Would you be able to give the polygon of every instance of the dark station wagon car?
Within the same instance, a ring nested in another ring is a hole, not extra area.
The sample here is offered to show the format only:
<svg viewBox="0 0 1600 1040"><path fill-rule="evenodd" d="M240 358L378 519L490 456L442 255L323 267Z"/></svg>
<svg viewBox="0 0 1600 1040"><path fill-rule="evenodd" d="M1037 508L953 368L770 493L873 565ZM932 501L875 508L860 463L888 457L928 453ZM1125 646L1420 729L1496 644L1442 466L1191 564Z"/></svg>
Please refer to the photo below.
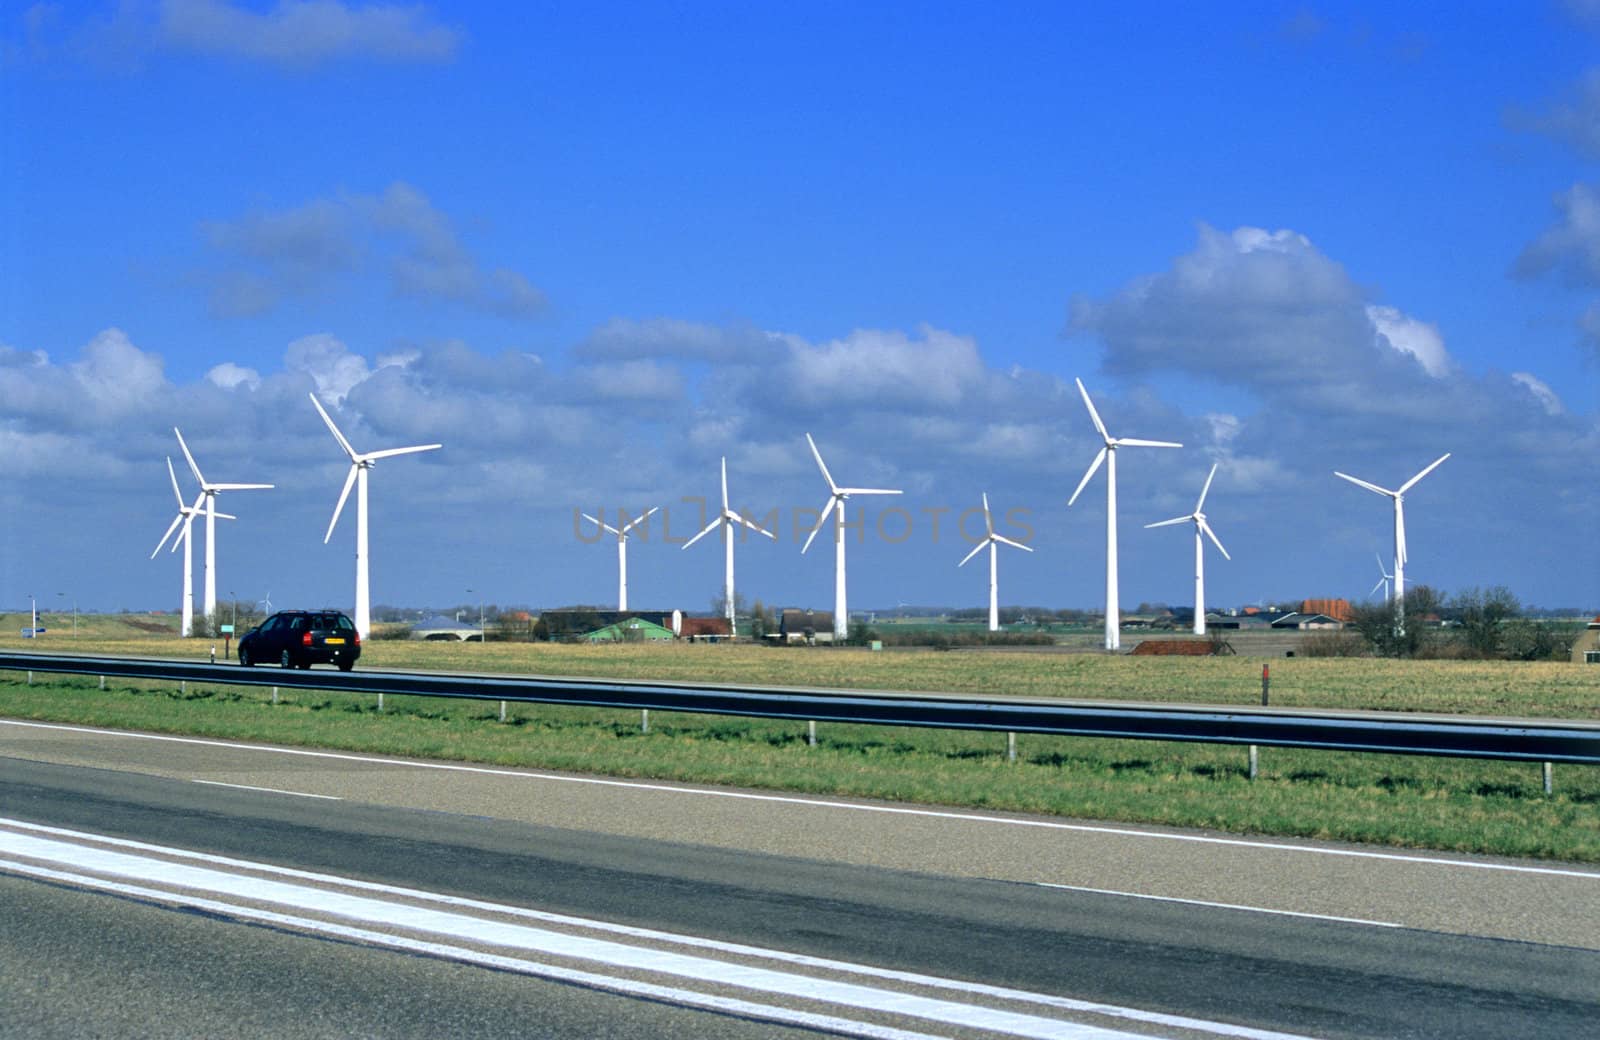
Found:
<svg viewBox="0 0 1600 1040"><path fill-rule="evenodd" d="M307 669L314 663L333 663L342 671L350 671L361 654L361 637L349 617L338 610L289 610L276 613L241 638L237 649L239 665L247 667L260 663L276 663L285 668Z"/></svg>

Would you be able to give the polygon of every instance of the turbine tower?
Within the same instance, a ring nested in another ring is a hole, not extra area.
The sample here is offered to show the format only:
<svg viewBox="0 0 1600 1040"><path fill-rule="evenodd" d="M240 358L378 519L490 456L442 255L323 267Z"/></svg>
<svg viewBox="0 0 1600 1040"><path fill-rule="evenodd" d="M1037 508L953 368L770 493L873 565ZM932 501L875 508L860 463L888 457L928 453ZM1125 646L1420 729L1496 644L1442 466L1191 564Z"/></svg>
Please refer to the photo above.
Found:
<svg viewBox="0 0 1600 1040"><path fill-rule="evenodd" d="M1404 495L1431 471L1451 456L1447 453L1424 468L1394 491L1335 470L1335 475L1372 492L1389 497L1393 503L1394 561L1392 574L1393 582L1393 600L1395 608L1397 632L1404 632L1404 567L1407 557L1403 504Z"/></svg>
<svg viewBox="0 0 1600 1040"><path fill-rule="evenodd" d="M169 455L166 460L172 487L178 506L178 512L151 554L151 559L155 558L175 530L182 529L173 544L172 552L182 543L184 552L183 563L183 587L181 611L181 637L192 636L193 622L192 556L191 528L194 518L200 514L205 492L198 493L193 505L186 505L182 497ZM232 515L217 513L218 518L235 519Z"/></svg>
<svg viewBox="0 0 1600 1040"><path fill-rule="evenodd" d="M1125 438L1112 438L1098 414L1080 378L1076 383L1094 425L1104 442L1068 503L1069 509L1104 462L1107 470L1107 497L1105 647L1109 652L1120 649L1120 611L1118 597L1118 576L1116 492L1116 449L1126 446L1179 448L1181 443Z"/></svg>
<svg viewBox="0 0 1600 1040"><path fill-rule="evenodd" d="M722 527L725 550L725 607L730 625L730 636L737 636L734 584L734 528L739 524L776 541L776 535L763 529L745 517L730 509L725 456L721 462L722 510L714 520L681 547L685 550L705 535L718 528Z"/></svg>
<svg viewBox="0 0 1600 1040"><path fill-rule="evenodd" d="M205 501L206 535L203 611L203 616L210 617L214 614L216 602L215 547L215 520L218 515L215 509L215 497L218 492L228 490L272 489L275 485L250 483L209 483L203 477L179 430L174 426L174 431L190 468L200 486Z"/></svg>
<svg viewBox="0 0 1600 1040"><path fill-rule="evenodd" d="M1032 553L1032 548L1028 546L1000 535L995 530L986 492L982 496L986 535L960 562L957 567L963 566L985 547L989 548L989 618L988 629L991 633L1000 631L998 612L997 571L997 545L1003 544Z"/></svg>
<svg viewBox="0 0 1600 1040"><path fill-rule="evenodd" d="M389 457L435 450L443 445L432 444L389 449L363 453L357 452L336 426L315 395L310 393L312 403L351 461L351 466L324 539L326 545L330 539L354 483L357 487L355 626L362 637L370 637L370 613L367 488L369 470L375 461Z"/></svg>
<svg viewBox="0 0 1600 1040"><path fill-rule="evenodd" d="M1213 464L1200 494L1195 510L1190 514L1159 522L1145 525L1146 529L1179 524L1192 521L1195 526L1195 614L1193 632L1197 635L1205 635L1205 609L1203 547L1202 535L1209 537L1226 559L1231 558L1210 526L1202 509L1218 465Z"/></svg>
<svg viewBox="0 0 1600 1040"><path fill-rule="evenodd" d="M812 530L801 551L805 554L830 512L835 513L836 579L833 633L835 641L842 641L848 637L848 623L844 527L845 519L845 504L850 495L899 495L901 490L862 488L840 488L833 480L811 436L808 432L806 438L821 472L830 488L830 496L819 512L818 523Z"/></svg>
<svg viewBox="0 0 1600 1040"><path fill-rule="evenodd" d="M604 530L617 536L618 546L619 576L618 612L625 612L627 608L627 554L626 550L629 533L637 526L649 518L660 507L652 507L637 518L622 523L623 514L619 511L620 529L605 523L601 520L588 514L582 514L584 519L596 524Z"/></svg>

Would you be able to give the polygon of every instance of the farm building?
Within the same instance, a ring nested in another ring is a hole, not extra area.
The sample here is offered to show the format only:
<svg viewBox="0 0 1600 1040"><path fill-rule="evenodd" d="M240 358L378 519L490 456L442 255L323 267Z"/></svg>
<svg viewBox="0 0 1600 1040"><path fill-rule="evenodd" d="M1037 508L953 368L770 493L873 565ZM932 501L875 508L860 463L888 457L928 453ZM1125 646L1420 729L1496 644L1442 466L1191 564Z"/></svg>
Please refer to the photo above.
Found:
<svg viewBox="0 0 1600 1040"><path fill-rule="evenodd" d="M1270 621L1270 627L1276 629L1321 630L1335 630L1344 628L1344 622L1322 613L1311 614L1296 612L1289 612Z"/></svg>
<svg viewBox="0 0 1600 1040"><path fill-rule="evenodd" d="M655 623L638 617L631 617L588 633L584 638L590 642L628 642L669 641L674 638L671 630Z"/></svg>
<svg viewBox="0 0 1600 1040"><path fill-rule="evenodd" d="M681 622L680 637L693 641L717 641L729 638L731 634L728 618L723 617L684 617Z"/></svg>
<svg viewBox="0 0 1600 1040"><path fill-rule="evenodd" d="M462 622L442 615L435 615L419 621L411 627L409 638L413 640L444 641L482 641L482 633L476 625Z"/></svg>
<svg viewBox="0 0 1600 1040"><path fill-rule="evenodd" d="M833 613L829 611L815 611L808 609L787 608L781 612L777 640L784 643L831 643L833 639Z"/></svg>
<svg viewBox="0 0 1600 1040"><path fill-rule="evenodd" d="M1600 616L1596 616L1574 642L1571 653L1572 663L1600 664Z"/></svg>

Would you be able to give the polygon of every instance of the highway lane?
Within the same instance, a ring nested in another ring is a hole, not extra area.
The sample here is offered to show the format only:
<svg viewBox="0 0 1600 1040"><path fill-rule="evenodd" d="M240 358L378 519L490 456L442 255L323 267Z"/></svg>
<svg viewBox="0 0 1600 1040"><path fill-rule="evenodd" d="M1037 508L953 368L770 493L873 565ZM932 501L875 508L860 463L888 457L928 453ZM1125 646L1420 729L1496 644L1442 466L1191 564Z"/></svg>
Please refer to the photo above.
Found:
<svg viewBox="0 0 1600 1040"><path fill-rule="evenodd" d="M1259 843L1219 844L1202 835L1141 836L1127 828L1070 830L1033 825L1052 821L866 812L822 801L733 798L664 786L587 783L513 771L461 772L407 764L0 724L0 815L604 920L1168 1013L1327 1036L1504 1036L1536 1023L1548 1035L1586 1035L1600 1004L1600 954L1547 943L1487 940L1472 934L1511 928L1491 907L1470 907L1484 922L1444 934L1045 887L1029 881L1095 880L1091 888L1185 888L1199 874L1221 902L1252 904L1251 856L1293 876L1279 888L1321 888L1312 901L1376 921L1373 910L1446 914L1478 897L1521 903L1510 894L1525 886L1566 901L1561 912L1594 946L1597 874L1578 870L1528 873L1405 859L1276 851ZM1393 871L1449 871L1430 897L1423 882L1391 886ZM251 787L277 787L325 798L277 794ZM1007 877L1031 870L1048 878ZM1554 927L1534 919L1531 933Z"/></svg>

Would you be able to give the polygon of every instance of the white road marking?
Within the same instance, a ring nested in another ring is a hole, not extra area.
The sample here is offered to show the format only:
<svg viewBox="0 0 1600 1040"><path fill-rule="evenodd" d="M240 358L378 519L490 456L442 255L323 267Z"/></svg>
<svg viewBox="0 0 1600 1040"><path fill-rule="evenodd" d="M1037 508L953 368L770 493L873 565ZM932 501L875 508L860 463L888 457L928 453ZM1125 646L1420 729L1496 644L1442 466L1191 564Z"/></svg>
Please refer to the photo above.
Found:
<svg viewBox="0 0 1600 1040"><path fill-rule="evenodd" d="M198 779L190 781L197 784L287 795L306 798L337 801L343 799L337 796L294 791L265 787Z"/></svg>
<svg viewBox="0 0 1600 1040"><path fill-rule="evenodd" d="M1402 928L1407 926L1400 923L1286 910L1193 899L1045 882L1031 882L1034 886L1039 887L1144 900L1275 915L1386 928Z"/></svg>
<svg viewBox="0 0 1600 1040"><path fill-rule="evenodd" d="M640 971L739 988L763 995L815 1001L867 1011L887 1011L942 1025L991 1031L1044 1040L1133 1040L1133 1033L863 984L560 932L502 919L488 919L459 911L462 901L419 891L417 899L442 903L450 910L261 877L274 873L320 878L346 888L371 890L374 886L349 879L291 871L268 864L231 860L228 864L253 871L251 876L174 861L184 859L218 861L220 857L144 844L163 859L38 836L64 831L0 819L0 853L19 859L0 859L1 869L188 906L199 906L257 920L274 919L316 932L348 935L359 931L363 941L485 963L493 957L503 966L549 977L583 975L610 990L647 984L465 949L450 944L373 932L359 926L393 926L443 939L478 943L531 954L588 961L621 971ZM1032 994L1021 994L1043 1003L1247 1040L1292 1040L1287 1034ZM840 1019L853 1035L908 1037L915 1035ZM653 986L666 999L703 1006L712 996ZM994 995L1005 991L948 980L928 979L946 988ZM515 907L480 902L473 907L513 918L534 913ZM740 1001L764 1018L796 1014L792 1009ZM282 910L322 913L352 923L344 925L283 915ZM875 969L833 961L841 973L873 976ZM746 947L753 956L783 962L783 952ZM120 846L137 844L79 832L80 839ZM586 928L605 929L607 923L568 918ZM90 877L60 867L93 872Z"/></svg>
<svg viewBox="0 0 1600 1040"><path fill-rule="evenodd" d="M682 795L787 804L833 810L947 819L995 825L1099 834L1155 841L1171 841L1324 856L1376 860L1474 870L1566 877L1600 881L1600 871L1499 863L1370 850L1330 848L1248 839L1177 833L1110 826L900 806L872 805L842 801L550 773L314 750L56 724L0 719L0 725L60 730L101 736L161 741L388 766L625 788Z"/></svg>

